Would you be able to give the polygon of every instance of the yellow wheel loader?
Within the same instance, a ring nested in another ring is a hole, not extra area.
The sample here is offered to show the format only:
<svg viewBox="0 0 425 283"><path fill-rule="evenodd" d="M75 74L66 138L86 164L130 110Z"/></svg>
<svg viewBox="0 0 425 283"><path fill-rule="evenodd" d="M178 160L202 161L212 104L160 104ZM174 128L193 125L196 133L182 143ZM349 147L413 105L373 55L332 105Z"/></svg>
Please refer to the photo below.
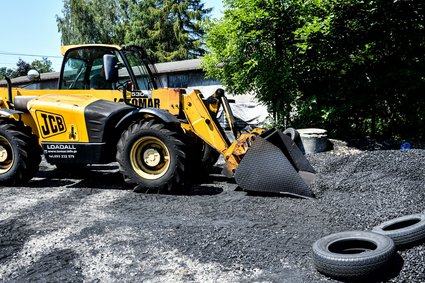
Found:
<svg viewBox="0 0 425 283"><path fill-rule="evenodd" d="M11 81L7 78L7 88L0 89L0 185L20 185L29 181L37 173L42 153L48 162L60 168L77 168L89 164L104 164L117 161L125 180L136 185L137 190L167 192L181 188L217 159L220 153L225 161L224 174L235 179L241 188L250 191L285 193L306 196L312 195L308 185L314 177L314 170L291 139L278 130L255 129L250 132L242 133L235 126L233 114L223 90L219 89L206 99L197 89L187 94L185 89L160 88L153 65L149 64L145 51L137 46L92 45L62 46L63 59L58 88L54 90L32 90L12 87ZM224 111L236 141L230 142L217 120L217 114L221 106ZM31 72L32 77L38 77L37 72Z"/></svg>

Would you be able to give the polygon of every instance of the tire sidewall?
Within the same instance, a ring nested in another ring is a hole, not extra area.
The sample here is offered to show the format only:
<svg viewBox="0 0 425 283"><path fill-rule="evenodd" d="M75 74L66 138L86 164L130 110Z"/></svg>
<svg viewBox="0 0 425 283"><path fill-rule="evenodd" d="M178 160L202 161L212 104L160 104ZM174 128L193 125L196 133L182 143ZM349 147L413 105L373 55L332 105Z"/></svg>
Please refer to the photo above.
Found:
<svg viewBox="0 0 425 283"><path fill-rule="evenodd" d="M360 260L365 258L369 258L371 253L377 255L388 252L386 251L392 248L392 241L387 237L379 235L375 233L368 232L362 231L348 231L329 235L320 239L314 243L313 247L316 252L324 256L342 260L348 257L354 260ZM341 254L332 252L328 249L331 245L344 240L360 240L368 242L375 244L377 248L374 250L366 252L368 253L348 254Z"/></svg>
<svg viewBox="0 0 425 283"><path fill-rule="evenodd" d="M291 128L286 128L283 132L283 134L288 135L291 139L292 141L297 142L301 140L300 135L298 131L294 128L289 127Z"/></svg>
<svg viewBox="0 0 425 283"><path fill-rule="evenodd" d="M20 148L16 139L15 140L15 136L10 133L6 130L1 127L0 128L0 136L3 136L8 141L11 146L13 153L13 163L11 167L8 171L2 174L0 174L0 182L5 182L3 181L9 182L14 176L19 168L21 162L20 149Z"/></svg>
<svg viewBox="0 0 425 283"><path fill-rule="evenodd" d="M384 222L379 225L372 228L373 232L392 238L396 245L407 245L425 238L425 214L411 214L413 215L408 215L389 220ZM419 220L418 222L408 226L398 229L386 230L386 228L399 223L405 222L411 220L415 220Z"/></svg>
<svg viewBox="0 0 425 283"><path fill-rule="evenodd" d="M201 171L205 171L204 173L208 173L220 157L220 153L219 153L212 147L200 139L199 139L195 145L194 143L194 149L192 153L193 157L192 157L194 164L195 162L194 166L196 166L195 170L201 172Z"/></svg>
<svg viewBox="0 0 425 283"><path fill-rule="evenodd" d="M141 185L148 187L156 187L161 185L173 178L174 174L177 169L177 164L176 151L174 143L172 139L164 133L160 131L149 129L142 129L135 133L130 134L126 143L123 154L125 159L126 166L130 169L131 178ZM167 148L169 152L170 156L170 162L169 167L163 176L156 179L146 179L141 177L134 169L131 163L131 151L135 143L142 137L153 137L157 138L163 142Z"/></svg>
<svg viewBox="0 0 425 283"><path fill-rule="evenodd" d="M201 148L201 153L202 155L201 160L205 167L208 169L214 165L217 161L220 155L216 150L206 143L203 143L203 144Z"/></svg>
<svg viewBox="0 0 425 283"><path fill-rule="evenodd" d="M395 253L395 245L391 238L371 232L361 231L347 231L326 236L316 241L313 245L313 258L316 268L321 272L327 275L336 277L359 278L372 275L376 271L380 271L388 263ZM342 241L350 241L355 240L370 242L376 246L376 249L360 253L350 254L336 253L329 250L331 245Z"/></svg>

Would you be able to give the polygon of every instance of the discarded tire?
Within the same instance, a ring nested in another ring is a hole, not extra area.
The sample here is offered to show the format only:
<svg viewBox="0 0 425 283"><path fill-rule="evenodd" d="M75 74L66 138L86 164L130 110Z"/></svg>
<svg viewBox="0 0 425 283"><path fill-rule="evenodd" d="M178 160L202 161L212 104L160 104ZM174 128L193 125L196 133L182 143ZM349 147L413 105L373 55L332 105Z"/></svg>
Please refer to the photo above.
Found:
<svg viewBox="0 0 425 283"><path fill-rule="evenodd" d="M373 232L392 238L396 246L403 246L415 243L425 239L425 214L414 214L405 216L404 216L387 221L373 228Z"/></svg>
<svg viewBox="0 0 425 283"><path fill-rule="evenodd" d="M329 235L318 240L313 245L313 256L314 264L318 271L328 276L343 279L349 279L354 280L378 275L389 263L395 253L395 245L391 238L376 233L361 231L348 231Z"/></svg>
<svg viewBox="0 0 425 283"><path fill-rule="evenodd" d="M298 131L296 129L292 128L286 128L283 132L283 134L288 135L290 137L292 141L296 142L300 141L300 135Z"/></svg>

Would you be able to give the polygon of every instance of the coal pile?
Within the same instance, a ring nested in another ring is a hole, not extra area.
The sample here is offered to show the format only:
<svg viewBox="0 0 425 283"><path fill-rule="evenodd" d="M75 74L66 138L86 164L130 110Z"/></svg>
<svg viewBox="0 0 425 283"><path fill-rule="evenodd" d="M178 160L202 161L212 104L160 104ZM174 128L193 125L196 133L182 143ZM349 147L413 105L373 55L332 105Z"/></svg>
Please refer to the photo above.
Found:
<svg viewBox="0 0 425 283"><path fill-rule="evenodd" d="M425 150L416 149L404 151L398 150L360 151L354 150L350 152L339 151L313 155L309 158L314 167L319 171L317 180L314 185L313 189L320 204L321 209L325 215L335 215L329 225L339 229L331 229L333 233L343 227L347 230L364 230L369 231L375 226L387 220L406 215L425 212ZM391 274L392 278L385 278L389 282L425 282L425 247L423 243L399 251L402 267L398 274Z"/></svg>
<svg viewBox="0 0 425 283"><path fill-rule="evenodd" d="M370 230L381 222L405 215L425 212L425 150L416 149L404 151L395 150L362 151L336 144L335 150L307 156L317 173L317 178L311 187L316 197L309 199L271 195L251 195L239 189L235 183L215 173L205 183L194 186L191 192L181 195L134 194L129 186L123 185L117 166L113 164L103 167L89 167L86 171L59 173L50 165L43 163L42 169L26 188L0 188L0 280L7 282L53 281L58 282L136 282L140 281L157 282L339 282L317 272L313 265L311 247L317 239L330 234L350 230ZM378 282L425 282L425 244L421 243L398 251L398 266Z"/></svg>

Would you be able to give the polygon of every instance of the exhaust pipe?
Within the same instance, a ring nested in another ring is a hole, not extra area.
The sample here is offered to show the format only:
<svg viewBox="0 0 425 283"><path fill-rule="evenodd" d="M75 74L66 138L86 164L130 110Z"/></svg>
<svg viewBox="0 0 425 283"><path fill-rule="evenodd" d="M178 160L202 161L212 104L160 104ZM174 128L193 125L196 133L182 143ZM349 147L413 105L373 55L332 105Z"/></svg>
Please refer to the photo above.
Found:
<svg viewBox="0 0 425 283"><path fill-rule="evenodd" d="M12 93L12 86L11 79L8 77L6 75L4 79L6 80L8 93L8 100L7 102L9 106L9 108L13 109L14 108Z"/></svg>

